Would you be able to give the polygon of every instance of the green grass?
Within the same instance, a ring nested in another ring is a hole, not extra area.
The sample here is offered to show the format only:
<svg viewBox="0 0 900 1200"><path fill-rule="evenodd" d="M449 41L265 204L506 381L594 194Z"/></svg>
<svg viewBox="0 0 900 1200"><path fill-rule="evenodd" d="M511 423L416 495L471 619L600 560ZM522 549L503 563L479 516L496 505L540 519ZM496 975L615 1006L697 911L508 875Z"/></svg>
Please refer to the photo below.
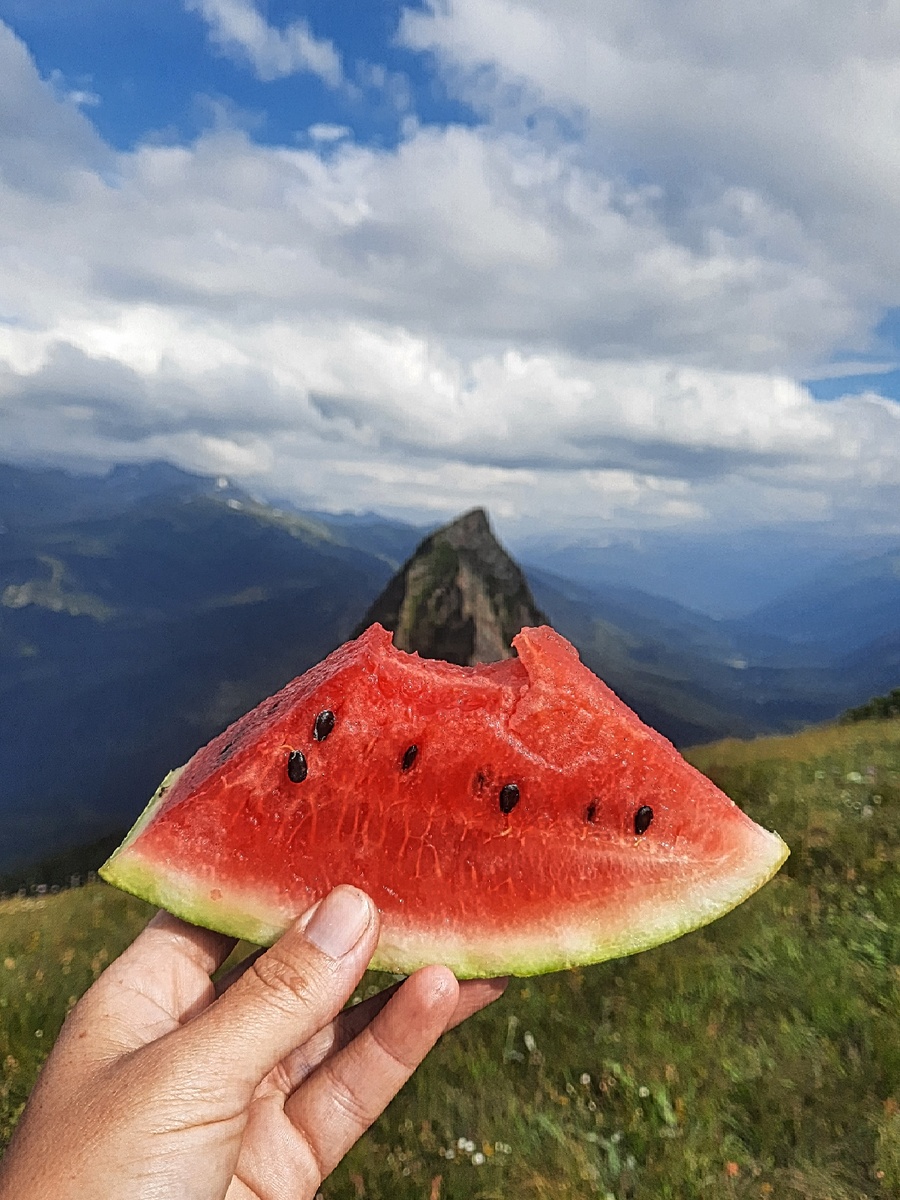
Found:
<svg viewBox="0 0 900 1200"><path fill-rule="evenodd" d="M900 1194L900 722L872 722L807 731L794 737L718 743L690 755L756 819L784 835L793 852L780 876L735 912L699 933L631 959L511 984L505 999L446 1038L377 1125L322 1187L327 1200L391 1197L400 1200L599 1197L603 1200L739 1200L771 1196L778 1200L874 1200ZM0 1109L0 1133L8 1134L69 1004L145 921L147 908L98 884L73 893L0 905L0 1059L5 1059ZM385 982L369 975L362 991Z"/></svg>
<svg viewBox="0 0 900 1200"><path fill-rule="evenodd" d="M0 902L0 1130L0 1144L6 1144L41 1065L57 1035L66 1014L106 965L130 943L154 911L150 906L98 883L79 889L32 899L13 899Z"/></svg>

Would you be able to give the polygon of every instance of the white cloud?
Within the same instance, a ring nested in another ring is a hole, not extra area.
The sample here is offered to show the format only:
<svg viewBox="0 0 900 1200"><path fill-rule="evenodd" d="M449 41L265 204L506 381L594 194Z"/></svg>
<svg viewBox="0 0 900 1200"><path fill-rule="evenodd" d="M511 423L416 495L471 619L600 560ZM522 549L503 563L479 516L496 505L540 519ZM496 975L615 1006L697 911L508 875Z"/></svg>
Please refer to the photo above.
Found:
<svg viewBox="0 0 900 1200"><path fill-rule="evenodd" d="M308 135L314 142L332 143L349 137L353 131L348 126L334 123L314 123L308 127Z"/></svg>
<svg viewBox="0 0 900 1200"><path fill-rule="evenodd" d="M662 357L719 368L783 369L822 359L835 341L852 332L860 316L849 297L810 266L773 260L750 241L710 234L705 245L689 246L673 238L654 207L651 189L616 185L559 150L530 146L517 135L454 128L418 130L394 151L374 151L346 143L322 159L313 151L258 147L237 131L210 135L191 147L146 146L118 159L115 187L92 175L79 179L77 196L38 234L38 215L28 194L10 194L4 202L11 228L32 233L19 239L18 268L0 279L0 295L39 320L48 295L64 285L58 262L75 243L92 274L91 311L99 304L166 300L216 314L265 307L284 313L326 310L401 325L447 338L563 348L572 353L615 359Z"/></svg>
<svg viewBox="0 0 900 1200"><path fill-rule="evenodd" d="M49 81L59 95L73 105L80 107L97 107L101 102L100 96L86 87L74 87L70 85L60 71L55 69L50 73Z"/></svg>
<svg viewBox="0 0 900 1200"><path fill-rule="evenodd" d="M569 529L830 519L846 529L899 521L900 408L874 394L818 404L794 379L843 344L864 346L880 297L897 296L891 250L862 270L850 269L831 194L832 241L827 220L809 220L780 193L736 169L726 178L682 166L638 174L599 152L601 122L578 92L601 84L557 77L528 47L550 29L540 6L486 1L432 18L408 18L407 35L470 67L489 54L495 81L478 85L492 121L476 128L410 126L405 140L389 151L357 146L337 128L313 133L309 148L267 147L226 126L187 145L144 145L117 155L103 145L84 116L41 81L23 46L0 24L0 436L9 454L110 462L161 456L326 507L356 506L446 515L485 502L501 518ZM582 138L512 119L524 92L586 113ZM656 63L652 30L628 27L626 7L611 7L620 23L607 39L619 55ZM563 48L580 28L588 55L594 9L568 1L557 6ZM699 20L671 41L686 63L701 71L707 52ZM617 129L612 98L601 114L623 146L637 123L637 96L624 96ZM658 80L643 102L661 147L665 91ZM672 163L690 141L682 114L672 113ZM251 19L244 45L269 45ZM245 5L218 4L214 11L256 14Z"/></svg>
<svg viewBox="0 0 900 1200"><path fill-rule="evenodd" d="M112 162L113 156L87 119L74 104L61 100L54 82L41 80L23 42L0 20L0 181L6 188L64 199L76 176L83 170L102 170ZM3 222L7 236L15 238L16 228L4 210Z"/></svg>
<svg viewBox="0 0 900 1200"><path fill-rule="evenodd" d="M209 26L211 39L224 52L250 64L260 80L267 82L304 72L316 75L332 86L338 86L343 79L340 58L331 41L314 37L306 20L296 20L282 30L274 28L264 20L252 0L185 0L186 9L199 13Z"/></svg>
<svg viewBox="0 0 900 1200"><path fill-rule="evenodd" d="M715 233L768 248L769 255L785 263L817 263L837 286L849 286L872 304L895 302L900 273L900 248L892 233L900 184L896 97L900 88L900 4L893 0L875 5L866 0L761 0L750 6L739 0L642 0L598 4L583 0L433 0L429 10L406 10L402 30L407 45L436 54L456 87L494 122L514 126L547 109L567 115L579 124L584 153L616 176L637 173L655 183L670 230L689 242Z"/></svg>

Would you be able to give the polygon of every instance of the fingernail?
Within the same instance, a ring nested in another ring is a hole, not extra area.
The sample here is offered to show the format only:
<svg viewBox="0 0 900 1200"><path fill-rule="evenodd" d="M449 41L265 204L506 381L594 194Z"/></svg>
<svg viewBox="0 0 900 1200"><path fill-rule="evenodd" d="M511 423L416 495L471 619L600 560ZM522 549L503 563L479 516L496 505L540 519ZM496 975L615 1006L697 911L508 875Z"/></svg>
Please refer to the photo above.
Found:
<svg viewBox="0 0 900 1200"><path fill-rule="evenodd" d="M306 928L306 935L309 941L325 954L334 959L342 957L354 947L367 927L371 918L371 905L366 895L354 887L340 886L323 899Z"/></svg>

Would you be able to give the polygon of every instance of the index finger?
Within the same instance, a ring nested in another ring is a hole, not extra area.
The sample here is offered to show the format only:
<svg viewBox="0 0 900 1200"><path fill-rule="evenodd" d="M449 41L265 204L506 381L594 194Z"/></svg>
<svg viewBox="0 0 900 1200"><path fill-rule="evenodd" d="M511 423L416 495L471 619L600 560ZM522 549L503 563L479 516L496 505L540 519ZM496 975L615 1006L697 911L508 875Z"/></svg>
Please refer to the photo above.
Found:
<svg viewBox="0 0 900 1200"><path fill-rule="evenodd" d="M78 1004L72 1014L68 1029L84 1030L86 1023L92 1030L90 1041L95 1056L101 1058L133 1050L161 1037L189 1021L210 1004L215 994L210 975L227 957L236 942L224 935L189 924L161 911L148 924L135 940L105 971Z"/></svg>
<svg viewBox="0 0 900 1200"><path fill-rule="evenodd" d="M159 953L181 955L209 977L222 966L237 943L237 939L187 922L160 908L125 954L138 959L155 959Z"/></svg>
<svg viewBox="0 0 900 1200"><path fill-rule="evenodd" d="M378 912L370 898L353 886L341 885L305 913L261 956L251 958L250 966L210 1007L178 1035L190 1043L192 1060L213 1062L221 1077L252 1092L260 1082L292 1049L317 1033L343 1007L363 973L376 947L379 929Z"/></svg>

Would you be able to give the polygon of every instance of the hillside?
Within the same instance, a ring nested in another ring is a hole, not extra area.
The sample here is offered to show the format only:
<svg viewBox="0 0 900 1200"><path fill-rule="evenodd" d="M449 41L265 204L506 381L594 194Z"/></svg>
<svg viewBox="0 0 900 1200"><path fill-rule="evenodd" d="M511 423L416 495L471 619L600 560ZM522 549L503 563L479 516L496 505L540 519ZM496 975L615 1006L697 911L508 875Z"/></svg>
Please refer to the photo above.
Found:
<svg viewBox="0 0 900 1200"><path fill-rule="evenodd" d="M740 620L792 592L800 592L815 579L837 581L844 577L848 564L896 550L896 537L889 534L863 536L839 532L829 525L774 529L770 526L740 529L730 524L718 530L703 525L617 533L604 527L565 536L525 530L511 544L528 571L534 566L570 578L590 588L618 587L633 589L667 599L693 611L722 620Z"/></svg>
<svg viewBox="0 0 900 1200"><path fill-rule="evenodd" d="M404 1200L521 1196L525 1200L578 1200L593 1195L621 1200L887 1200L900 1194L900 1057L897 1034L900 900L900 720L811 729L793 737L725 742L697 749L691 758L729 791L753 817L783 834L793 853L779 876L746 904L705 930L631 959L532 980L514 980L502 1001L443 1041L407 1088L322 1189L328 1200L389 1196ZM64 894L0 903L0 1128L8 1134L69 1003L131 938L149 914L146 907L99 884ZM370 974L359 991L365 995L386 981Z"/></svg>
<svg viewBox="0 0 900 1200"><path fill-rule="evenodd" d="M4 529L0 542L0 704L5 712L0 742L0 871L128 825L164 774L235 717L318 660L348 636L368 602L398 565L385 553L363 551L321 522L259 504L227 483L155 466L111 473L106 482L76 481L60 472L0 471Z"/></svg>
<svg viewBox="0 0 900 1200"><path fill-rule="evenodd" d="M583 630L585 650L591 642L589 626L596 621L630 645L639 667L661 676L642 680L651 710L668 707L655 701L651 693L669 690L666 680L678 680L688 698L689 721L696 735L675 737L684 745L716 727L690 710L705 700L718 717L720 731L783 730L830 718L875 692L890 690L900 678L900 548L873 540L855 551L840 540L815 542L807 549L771 537L759 539L744 533L730 546L657 536L644 538L639 546L623 544L593 549L577 543L552 550L526 543L526 565L540 602L552 613L552 605L540 582L563 592ZM729 596L728 607L741 606L740 616L710 617L707 606L714 595ZM670 599L672 592L689 596L695 608Z"/></svg>
<svg viewBox="0 0 900 1200"><path fill-rule="evenodd" d="M895 548L887 553L859 558L845 558L739 620L729 624L736 637L766 641L775 630L781 639L805 648L810 661L829 662L860 651L877 640L900 631L900 549Z"/></svg>
<svg viewBox="0 0 900 1200"><path fill-rule="evenodd" d="M591 588L533 569L530 576L536 599L560 631L578 647L584 659L646 721L682 747L729 735L744 736L793 728L832 717L882 684L885 662L871 663L867 671L801 666L792 661L792 647L785 646L782 662L762 662L751 657L720 623L672 603L624 588Z"/></svg>

